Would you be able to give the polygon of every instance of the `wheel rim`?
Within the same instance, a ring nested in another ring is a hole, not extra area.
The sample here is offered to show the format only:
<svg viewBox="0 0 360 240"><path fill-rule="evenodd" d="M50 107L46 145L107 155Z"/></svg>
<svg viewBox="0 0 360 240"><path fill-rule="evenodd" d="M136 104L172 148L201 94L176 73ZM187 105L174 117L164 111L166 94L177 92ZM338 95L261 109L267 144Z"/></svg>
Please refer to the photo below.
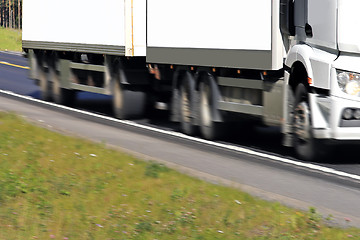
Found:
<svg viewBox="0 0 360 240"><path fill-rule="evenodd" d="M41 96L42 100L48 101L50 99L49 82L48 77L49 73L47 72L46 72L45 68L42 67L41 71L40 72L39 79L40 77L40 82Z"/></svg>
<svg viewBox="0 0 360 240"><path fill-rule="evenodd" d="M181 105L182 114L182 118L184 122L189 123L191 122L191 114L190 99L190 95L184 86L182 89L181 100L182 104Z"/></svg>
<svg viewBox="0 0 360 240"><path fill-rule="evenodd" d="M210 103L209 97L210 93L210 88L207 84L203 84L202 86L201 97L201 113L202 125L206 126L207 127L211 126L212 121Z"/></svg>
<svg viewBox="0 0 360 240"><path fill-rule="evenodd" d="M121 110L123 106L122 91L121 86L120 88L120 83L118 82L115 83L114 100L114 104L116 111L120 111Z"/></svg>
<svg viewBox="0 0 360 240"><path fill-rule="evenodd" d="M49 69L50 73L50 77L52 78L53 82L53 86L52 90L53 92L53 96L55 100L55 102L60 102L60 96L61 92L60 81L59 77L54 68L50 68L52 69Z"/></svg>
<svg viewBox="0 0 360 240"><path fill-rule="evenodd" d="M296 106L294 114L294 131L297 137L300 141L300 142L305 143L309 142L311 139L310 128L311 130L310 121L310 112L308 104L306 102L302 101Z"/></svg>

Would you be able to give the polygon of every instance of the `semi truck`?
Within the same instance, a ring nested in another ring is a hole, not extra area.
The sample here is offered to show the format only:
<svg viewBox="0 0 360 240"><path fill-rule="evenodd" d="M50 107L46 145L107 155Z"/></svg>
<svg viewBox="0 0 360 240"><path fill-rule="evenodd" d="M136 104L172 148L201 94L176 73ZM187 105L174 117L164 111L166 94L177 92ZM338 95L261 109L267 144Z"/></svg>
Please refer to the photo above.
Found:
<svg viewBox="0 0 360 240"><path fill-rule="evenodd" d="M224 135L224 127L245 124L244 120L269 126L279 126L283 135L283 145L294 148L298 156L305 160L315 160L330 149L332 144L357 144L360 139L360 32L355 29L360 23L357 13L360 4L358 0L177 0L106 0L102 1L88 0L23 0L23 49L29 60L31 77L39 82L42 98L61 104L73 104L79 91L93 92L112 96L114 115L121 119L140 117L150 108L168 109L171 121L179 122L182 133L193 135L198 129L204 138L212 140ZM242 135L241 131L232 131L231 134Z"/></svg>

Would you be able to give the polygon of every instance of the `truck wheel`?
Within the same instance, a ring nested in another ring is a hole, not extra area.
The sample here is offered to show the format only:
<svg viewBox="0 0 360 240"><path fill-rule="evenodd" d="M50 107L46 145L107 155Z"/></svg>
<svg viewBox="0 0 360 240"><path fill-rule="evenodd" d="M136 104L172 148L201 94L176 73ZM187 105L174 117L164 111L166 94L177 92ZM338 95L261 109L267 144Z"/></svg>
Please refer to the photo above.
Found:
<svg viewBox="0 0 360 240"><path fill-rule="evenodd" d="M188 77L185 77L182 82L180 89L180 115L181 131L186 134L189 135L194 135L195 133L195 127L193 123L194 104L195 92L195 84L193 80Z"/></svg>
<svg viewBox="0 0 360 240"><path fill-rule="evenodd" d="M212 140L219 138L222 131L222 124L214 121L214 116L217 110L215 104L216 99L215 99L215 83L213 79L207 78L200 83L200 127L202 135L205 139Z"/></svg>
<svg viewBox="0 0 360 240"><path fill-rule="evenodd" d="M52 80L52 96L55 103L64 105L69 106L73 106L76 99L76 92L73 90L62 88L61 86L59 74L57 72L55 66L50 66L49 69L49 74Z"/></svg>
<svg viewBox="0 0 360 240"><path fill-rule="evenodd" d="M123 119L139 118L143 117L145 111L146 95L144 92L136 91L132 91L124 89L124 86L118 81L114 81L113 94L113 111L116 118Z"/></svg>
<svg viewBox="0 0 360 240"><path fill-rule="evenodd" d="M40 98L45 101L50 101L51 99L51 84L48 78L49 77L49 73L46 69L43 64L40 64L39 67L39 74L40 92Z"/></svg>
<svg viewBox="0 0 360 240"><path fill-rule="evenodd" d="M307 88L303 84L299 84L296 89L295 98L293 117L294 146L295 150L299 158L307 161L311 161L318 160L318 158L323 156L322 145L318 140L313 138L311 118L311 113L309 105L308 94Z"/></svg>

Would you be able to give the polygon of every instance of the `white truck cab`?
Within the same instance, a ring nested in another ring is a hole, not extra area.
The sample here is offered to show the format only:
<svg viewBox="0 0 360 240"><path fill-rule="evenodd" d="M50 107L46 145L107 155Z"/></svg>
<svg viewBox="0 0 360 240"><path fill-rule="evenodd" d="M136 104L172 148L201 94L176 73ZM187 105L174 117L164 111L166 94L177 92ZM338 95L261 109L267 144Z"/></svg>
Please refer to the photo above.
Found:
<svg viewBox="0 0 360 240"><path fill-rule="evenodd" d="M313 158L321 152L321 145L319 140L323 139L344 140L360 140L360 33L353 28L360 25L360 20L355 12L360 8L360 2L355 0L291 0L289 1L281 1L281 23L282 33L291 39L285 63L285 79L288 89L285 93L285 122L283 126L284 133L289 137L288 143L292 144L300 155L307 159Z"/></svg>

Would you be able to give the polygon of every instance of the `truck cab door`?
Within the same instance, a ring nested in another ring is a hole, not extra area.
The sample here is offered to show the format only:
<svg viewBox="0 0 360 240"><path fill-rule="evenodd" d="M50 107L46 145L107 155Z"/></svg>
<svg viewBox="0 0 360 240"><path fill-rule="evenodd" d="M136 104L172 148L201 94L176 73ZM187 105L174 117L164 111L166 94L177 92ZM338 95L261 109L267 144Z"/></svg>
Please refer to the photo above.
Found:
<svg viewBox="0 0 360 240"><path fill-rule="evenodd" d="M312 32L312 36L307 38L306 42L314 46L323 47L321 48L337 49L337 0L307 0L307 15L305 24L311 27Z"/></svg>

